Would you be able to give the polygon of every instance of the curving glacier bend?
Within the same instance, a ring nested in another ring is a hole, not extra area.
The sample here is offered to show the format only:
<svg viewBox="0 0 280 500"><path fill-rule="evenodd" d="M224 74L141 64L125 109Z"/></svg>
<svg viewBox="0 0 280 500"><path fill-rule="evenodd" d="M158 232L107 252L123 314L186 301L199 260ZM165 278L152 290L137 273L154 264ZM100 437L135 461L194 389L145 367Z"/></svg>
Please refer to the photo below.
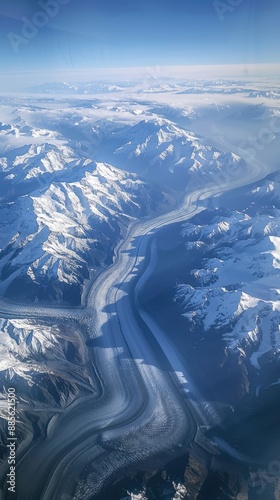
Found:
<svg viewBox="0 0 280 500"><path fill-rule="evenodd" d="M21 485L19 499L39 498L49 499L78 498L92 498L107 482L120 475L124 468L128 470L152 460L161 461L171 448L175 457L185 442L194 438L197 425L211 425L217 416L214 408L207 409L207 404L201 412L199 401L186 368L164 339L148 318L140 314L161 347L163 355L159 360L133 314L128 293L131 280L141 271L143 248L153 236L153 232L166 225L178 221L184 221L200 211L199 200L230 188L232 184L223 189L215 187L210 190L202 190L187 196L178 210L144 223L138 223L132 226L126 239L119 247L115 263L99 276L88 293L87 306L82 310L52 309L38 306L36 317L51 315L66 319L75 316L77 321L86 320L89 333L95 347L93 361L98 370L102 389L99 397L89 397L77 401L62 413L52 418L49 424L47 437L35 444L23 454L18 465L18 479ZM15 306L1 302L1 313L17 316L25 314L32 315L27 306ZM242 183L248 183L258 176L256 170L251 170ZM174 382L179 389L182 383L187 396L182 398L182 392L174 389ZM140 241L134 249L134 242L139 235ZM29 479L33 476L31 492Z"/></svg>

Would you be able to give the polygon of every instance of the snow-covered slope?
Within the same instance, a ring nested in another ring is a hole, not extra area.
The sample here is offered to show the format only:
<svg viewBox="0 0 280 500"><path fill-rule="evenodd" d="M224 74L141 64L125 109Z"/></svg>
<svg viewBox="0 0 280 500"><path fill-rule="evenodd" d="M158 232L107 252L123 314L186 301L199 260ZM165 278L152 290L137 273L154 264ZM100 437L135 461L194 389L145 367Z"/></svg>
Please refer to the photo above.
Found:
<svg viewBox="0 0 280 500"><path fill-rule="evenodd" d="M176 298L183 308L183 313L193 328L202 327L204 332L215 331L221 335L230 350L241 350L249 356L253 366L258 370L268 356L277 357L280 352L280 288L279 284L280 272L280 175L261 183L246 194L250 202L245 211L221 209L201 214L184 226L183 233L187 252L196 255L195 268L190 271L189 282L178 286Z"/></svg>
<svg viewBox="0 0 280 500"><path fill-rule="evenodd" d="M149 178L161 178L166 182L172 182L171 177L165 174L179 174L180 183L184 181L186 185L194 187L202 183L222 182L222 176L231 170L235 171L244 168L244 163L239 156L233 153L219 151L195 134L179 127L169 120L161 118L156 118L149 120L144 120L129 128L115 134L115 142L121 144L114 150L114 156L121 159L128 168L132 168Z"/></svg>
<svg viewBox="0 0 280 500"><path fill-rule="evenodd" d="M14 120L12 124L5 123L1 121L0 124L0 136L2 141L5 137L12 141L12 136L16 136L14 137L19 138L22 136L27 137L41 138L39 137L49 138L49 139L54 137L57 135L55 133L49 130L42 128L31 127L21 116L17 116Z"/></svg>
<svg viewBox="0 0 280 500"><path fill-rule="evenodd" d="M72 168L79 165L78 159L70 148L66 146L60 146L48 143L43 143L41 144L31 144L14 149L5 153L0 159L2 172L6 175L3 180L13 179L13 183L17 183L29 180L37 179L46 174L51 174L68 168Z"/></svg>
<svg viewBox="0 0 280 500"><path fill-rule="evenodd" d="M2 435L6 435L7 397L5 389L8 379L10 386L17 387L17 409L18 413L17 430L18 445L26 440L29 442L42 432L44 436L51 416L57 415L71 404L77 398L97 394L98 388L91 364L88 358L81 332L75 324L51 324L22 319L15 319L11 320L0 318L0 394L0 426Z"/></svg>
<svg viewBox="0 0 280 500"><path fill-rule="evenodd" d="M8 287L9 293L20 298L30 297L37 298L52 298L58 300L66 299L61 289L65 291L73 284L75 291L75 303L78 299L80 288L84 280L89 277L90 272L106 265L110 262L115 245L124 235L130 221L135 218L149 214L164 205L168 200L158 191L145 183L132 174L127 174L107 164L95 163L90 165L78 181L53 183L46 189L37 191L31 196L21 196L15 201L0 207L2 226L0 245L1 285L2 293Z"/></svg>

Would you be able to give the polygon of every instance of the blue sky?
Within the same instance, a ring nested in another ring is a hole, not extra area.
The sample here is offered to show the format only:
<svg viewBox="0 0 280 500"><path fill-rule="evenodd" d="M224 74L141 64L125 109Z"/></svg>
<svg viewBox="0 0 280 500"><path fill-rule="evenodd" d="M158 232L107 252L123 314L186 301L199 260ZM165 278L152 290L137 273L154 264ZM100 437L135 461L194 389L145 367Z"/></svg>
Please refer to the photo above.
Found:
<svg viewBox="0 0 280 500"><path fill-rule="evenodd" d="M279 28L280 14L280 4L279 0L133 0L11 0L0 4L0 28L1 72L14 71L22 72L37 71L71 70L78 75L81 68L100 68L142 66L236 64L262 63L279 62L280 32ZM42 7L49 2L56 2L54 14L41 16ZM32 24L26 31L26 20L30 20ZM40 27L35 24L41 23L45 25Z"/></svg>

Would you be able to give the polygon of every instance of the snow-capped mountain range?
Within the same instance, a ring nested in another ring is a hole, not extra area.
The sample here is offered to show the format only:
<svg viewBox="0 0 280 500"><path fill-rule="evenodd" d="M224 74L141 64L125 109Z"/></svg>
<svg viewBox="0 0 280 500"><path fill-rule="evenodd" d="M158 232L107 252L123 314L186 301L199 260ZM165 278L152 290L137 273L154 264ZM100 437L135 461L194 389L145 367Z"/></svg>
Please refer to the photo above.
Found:
<svg viewBox="0 0 280 500"><path fill-rule="evenodd" d="M105 322L95 336L95 317L86 316L84 308L72 308L85 304L89 285L100 272L101 285L105 273L101 273L115 258L118 263L122 248L116 246L126 237L130 223L170 212L178 205L183 210L182 199L187 199L186 194L208 187L211 193L228 188L255 166L246 162L238 144L262 130L265 122L270 124L269 142L257 143L256 161L263 177L275 169L274 158L269 165L270 151L277 153L278 123L277 92L271 81L265 88L250 82L207 81L175 82L148 77L144 84L139 81L41 85L34 90L29 102L24 98L5 98L0 109L0 297L11 301L1 301L0 335L2 397L0 401L1 430L5 436L7 387L11 384L18 388L17 398L21 417L18 427L18 443L24 453L32 442L50 435L62 414L76 413L75 408L91 397L98 401L101 379L95 359L97 351L103 356L114 350L119 357L122 348L111 342L108 349L97 348L108 318L115 324L116 316L111 311L111 303L100 299L100 318ZM198 353L200 341L210 336L222 352L217 375L235 371L232 380L237 381L230 404L253 392L257 397L262 390L278 384L280 292L279 281L280 257L280 175L274 174L233 194L234 202L212 200L215 209L208 208L207 198L198 202L200 213L183 225L182 236L185 246L186 262L191 262L187 277L173 290L174 308L182 315L187 334L193 335L193 353ZM122 293L120 278L108 299ZM135 248L128 246L132 256ZM139 254L141 262L147 256ZM268 163L260 164L266 156Z"/></svg>
<svg viewBox="0 0 280 500"><path fill-rule="evenodd" d="M57 300L63 300L63 295L59 288L60 283L64 291L65 286L76 285L80 287L85 279L89 277L90 272L109 264L115 244L124 236L129 223L133 218L146 215L163 206L168 200L160 193L132 175L128 175L107 164L91 163L84 172L80 169L77 181L74 173L72 182L53 182L47 187L28 195L20 196L16 201L3 204L0 210L3 231L1 235L1 272L2 290L14 282L13 294L16 286L19 294L17 298L24 298L25 292L20 292L22 282L31 287L31 296L38 299L51 297ZM42 287L48 286L48 294L42 297Z"/></svg>
<svg viewBox="0 0 280 500"><path fill-rule="evenodd" d="M168 207L175 200L177 195L171 195L170 186L179 192L188 185L194 186L199 182L218 180L222 170L242 165L241 159L236 154L218 151L194 134L178 127L169 120L151 117L150 121L139 118L135 125L114 123L107 120L99 120L91 124L77 122L69 124L63 135L59 124L55 123L53 129L35 127L27 123L25 119L17 116L13 124L1 124L1 134L7 142L4 146L0 161L1 188L2 202L0 207L2 226L0 248L1 293L13 298L39 300L68 300L71 286L75 304L79 302L84 281L96 270L110 263L114 247L124 235L130 221ZM26 143L15 148L18 141ZM72 128L76 135L74 141ZM95 158L104 160L95 162Z"/></svg>
<svg viewBox="0 0 280 500"><path fill-rule="evenodd" d="M193 133L180 128L170 121L162 118L157 118L149 121L145 120L132 127L128 130L124 130L117 133L115 138L119 143L120 139L123 144L115 149L114 154L122 159L123 162L126 157L129 160L128 165L139 169L138 171L148 177L159 178L168 172L173 174L179 173L184 174L185 182L193 186L196 182L203 181L201 178L207 176L207 181L211 184L211 178L219 175L221 171L230 168L235 169L237 164L242 165L242 159L233 153L226 153L215 149ZM155 175L153 172L154 168L156 171Z"/></svg>
<svg viewBox="0 0 280 500"><path fill-rule="evenodd" d="M162 74L159 68L148 68L141 78L123 80L118 82L102 80L94 82L76 82L72 83L64 82L55 82L38 84L27 89L27 91L38 94L61 95L93 95L123 93L130 91L140 94L171 94L198 94L235 95L244 94L250 98L265 97L271 99L279 99L279 88L271 82L266 90L257 85L255 81L216 79L218 80L198 80L194 79L186 80L178 79L174 82L174 78Z"/></svg>
<svg viewBox="0 0 280 500"><path fill-rule="evenodd" d="M258 372L265 364L277 361L280 351L280 289L279 285L280 269L280 176L276 174L259 183L244 194L247 206L243 211L221 208L198 215L183 227L183 236L187 252L196 255L194 267L189 274L189 282L178 285L176 299L181 306L183 315L188 321L192 329L200 328L206 334L214 331L223 340L230 351L239 351L243 358L249 358L251 364Z"/></svg>

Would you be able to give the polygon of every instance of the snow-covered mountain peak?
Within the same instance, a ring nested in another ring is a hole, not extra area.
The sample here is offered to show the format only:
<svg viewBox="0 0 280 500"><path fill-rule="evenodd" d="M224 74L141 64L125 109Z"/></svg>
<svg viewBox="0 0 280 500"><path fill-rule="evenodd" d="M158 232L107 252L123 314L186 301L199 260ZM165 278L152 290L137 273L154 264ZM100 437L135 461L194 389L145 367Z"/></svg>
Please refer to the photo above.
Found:
<svg viewBox="0 0 280 500"><path fill-rule="evenodd" d="M176 297L191 328L201 330L205 332L214 331L223 338L229 348L233 350L240 349L247 350L255 368L259 369L264 354L276 350L280 351L280 338L278 326L280 319L279 271L280 267L280 209L275 207L268 214L264 208L270 196L279 208L280 198L275 195L279 190L279 175L274 175L273 181L270 179L259 182L253 189L248 189L247 199L250 205L242 212L223 208L199 215L184 226L182 231L187 251L197 256L194 267L189 273L189 282L178 286ZM266 189L273 182L274 189Z"/></svg>

